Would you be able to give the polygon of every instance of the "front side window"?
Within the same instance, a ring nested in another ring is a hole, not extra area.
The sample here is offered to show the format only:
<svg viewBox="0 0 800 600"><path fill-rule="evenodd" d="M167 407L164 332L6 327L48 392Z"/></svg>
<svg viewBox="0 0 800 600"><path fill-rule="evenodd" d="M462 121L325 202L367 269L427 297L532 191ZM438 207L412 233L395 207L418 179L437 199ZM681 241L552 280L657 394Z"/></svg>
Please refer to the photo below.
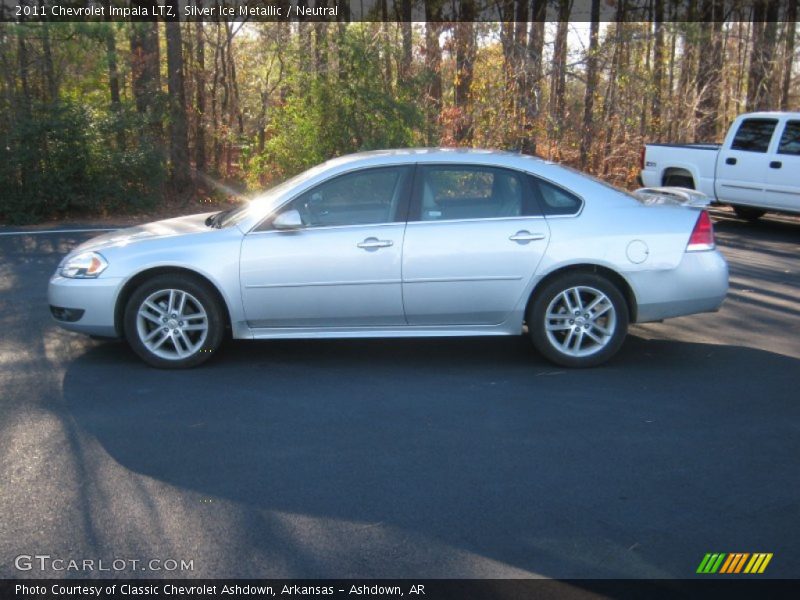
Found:
<svg viewBox="0 0 800 600"><path fill-rule="evenodd" d="M800 121L788 121L785 126L779 145L778 152L780 154L800 156Z"/></svg>
<svg viewBox="0 0 800 600"><path fill-rule="evenodd" d="M765 153L768 149L773 133L777 124L777 120L773 119L746 119L741 123L730 148L734 150Z"/></svg>
<svg viewBox="0 0 800 600"><path fill-rule="evenodd" d="M396 219L399 207L405 193L409 172L409 167L387 167L367 169L342 175L321 184L304 193L292 201L286 209L296 209L300 214L304 226L311 227L339 226L390 223Z"/></svg>
<svg viewBox="0 0 800 600"><path fill-rule="evenodd" d="M421 186L418 192L421 197L420 220L427 221L494 218L525 216L532 214L533 203L523 176L516 172L500 168L476 166L447 165L421 166Z"/></svg>

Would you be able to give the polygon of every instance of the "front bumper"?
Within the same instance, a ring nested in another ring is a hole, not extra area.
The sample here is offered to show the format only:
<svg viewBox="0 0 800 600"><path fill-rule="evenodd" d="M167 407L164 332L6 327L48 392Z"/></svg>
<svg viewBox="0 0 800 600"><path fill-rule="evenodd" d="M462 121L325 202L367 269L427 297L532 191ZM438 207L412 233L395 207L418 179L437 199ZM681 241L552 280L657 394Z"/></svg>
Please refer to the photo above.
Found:
<svg viewBox="0 0 800 600"><path fill-rule="evenodd" d="M115 328L115 307L117 296L123 282L121 278L69 279L56 274L51 277L48 288L48 300L54 320L65 329L87 334L105 337L115 337L119 335Z"/></svg>
<svg viewBox="0 0 800 600"><path fill-rule="evenodd" d="M718 251L686 252L677 269L644 271L629 274L628 278L633 288L637 301L637 319L639 323L699 313L716 311L725 299L728 289L728 269L726 261Z"/></svg>

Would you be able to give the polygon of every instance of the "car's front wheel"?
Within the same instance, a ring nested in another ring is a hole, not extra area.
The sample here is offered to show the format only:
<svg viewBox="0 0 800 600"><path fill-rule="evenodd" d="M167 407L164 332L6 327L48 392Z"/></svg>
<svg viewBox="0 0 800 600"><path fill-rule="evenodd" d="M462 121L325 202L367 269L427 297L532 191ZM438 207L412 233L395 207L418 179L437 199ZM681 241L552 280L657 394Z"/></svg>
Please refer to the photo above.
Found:
<svg viewBox="0 0 800 600"><path fill-rule="evenodd" d="M203 283L189 276L164 274L148 280L134 291L127 303L124 315L125 336L132 349L147 363L157 368L186 368L198 365L209 359L222 342L224 331L223 313L215 296Z"/></svg>
<svg viewBox="0 0 800 600"><path fill-rule="evenodd" d="M609 360L621 347L627 332L629 317L627 303L618 288L606 278L594 273L575 272L561 275L534 292L534 299L528 310L527 321L530 335L535 346L550 361L563 366L580 368L596 366Z"/></svg>

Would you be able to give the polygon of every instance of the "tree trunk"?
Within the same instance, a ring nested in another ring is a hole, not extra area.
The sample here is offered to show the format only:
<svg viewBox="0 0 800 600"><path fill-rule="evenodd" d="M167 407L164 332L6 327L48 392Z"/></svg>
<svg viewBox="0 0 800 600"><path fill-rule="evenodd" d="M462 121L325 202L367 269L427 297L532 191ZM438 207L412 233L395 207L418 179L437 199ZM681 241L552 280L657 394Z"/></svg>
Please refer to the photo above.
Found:
<svg viewBox="0 0 800 600"><path fill-rule="evenodd" d="M441 33L441 25L437 20L440 16L441 7L438 2L426 2L425 7L426 20L425 29L425 58L426 98L429 109L426 121L426 140L428 145L434 145L439 143L440 133L439 129L441 116L442 100L442 78L441 67L442 55L439 38Z"/></svg>
<svg viewBox="0 0 800 600"><path fill-rule="evenodd" d="M572 6L572 0L559 0L558 14L559 18L557 28L553 54L553 68L551 76L550 101L550 141L558 140L562 132L565 114L566 76L567 40L570 13ZM556 143L556 159L560 156L559 149L560 145Z"/></svg>
<svg viewBox="0 0 800 600"><path fill-rule="evenodd" d="M181 26L177 20L167 20L166 25L168 80L170 119L169 127L171 171L172 183L177 191L188 184L191 178L189 163L186 108L184 82ZM178 10L177 0L170 0L176 15Z"/></svg>
<svg viewBox="0 0 800 600"><path fill-rule="evenodd" d="M797 14L798 0L789 0L786 11L786 31L783 62L783 76L781 94L780 108L783 112L789 109L789 95L790 91L794 58L795 33L797 22Z"/></svg>
<svg viewBox="0 0 800 600"><path fill-rule="evenodd" d="M474 0L465 0L462 5L461 20L455 26L455 42L456 50L454 96L454 105L457 110L456 121L454 129L454 138L457 144L470 144L472 137L472 119L470 101L470 93L473 77L476 48L475 43L475 11Z"/></svg>
<svg viewBox="0 0 800 600"><path fill-rule="evenodd" d="M400 81L408 81L411 74L412 56L412 9L411 0L401 0L401 21L400 25L402 40L402 54L398 76Z"/></svg>
<svg viewBox="0 0 800 600"><path fill-rule="evenodd" d="M111 22L106 23L105 38L105 43L109 82L110 108L113 113L118 116L121 114L121 104L119 74L118 70L115 31L115 25ZM116 130L116 138L118 149L124 148L126 143L124 127L117 125Z"/></svg>
<svg viewBox="0 0 800 600"><path fill-rule="evenodd" d="M597 55L599 31L600 5L600 0L591 0L591 15L590 36L586 70L586 88L584 98L584 110L580 151L580 165L582 170L587 168L591 151L591 143L593 136L593 119L594 97L596 90L598 77L597 70Z"/></svg>
<svg viewBox="0 0 800 600"><path fill-rule="evenodd" d="M699 46L700 54L696 82L696 91L698 98L696 115L697 123L695 134L695 141L716 141L722 68L724 60L721 51L722 21L723 17L719 0L703 0L701 9L700 36L700 42Z"/></svg>
<svg viewBox="0 0 800 600"><path fill-rule="evenodd" d="M747 111L769 110L775 108L776 102L774 80L772 76L772 71L776 42L778 7L778 3L770 0L755 0L752 13L753 32L748 79Z"/></svg>
<svg viewBox="0 0 800 600"><path fill-rule="evenodd" d="M532 0L530 15L531 20L529 28L525 61L527 74L527 89L520 90L520 102L523 107L523 139L520 148L523 153L535 155L537 150L534 134L534 123L539 113L539 101L541 93L541 83L543 71L542 64L547 3L547 0Z"/></svg>
<svg viewBox="0 0 800 600"><path fill-rule="evenodd" d="M195 125L195 166L197 171L202 172L206 170L205 139L205 130L204 121L206 102L205 46L204 27L202 20L198 20L195 25L196 66L195 73L196 102ZM202 0L197 0L197 7L202 7Z"/></svg>
<svg viewBox="0 0 800 600"><path fill-rule="evenodd" d="M160 64L158 23L152 22L132 22L130 42L131 52L130 58L131 64L132 88L137 111L144 116L151 134L156 140L160 140L163 132L161 122L160 108L158 102L161 84L160 77Z"/></svg>
<svg viewBox="0 0 800 600"><path fill-rule="evenodd" d="M662 99L664 76L664 10L663 3L659 0L654 0L654 39L653 62L653 85L651 109L651 129L656 140L660 142L663 138L663 120L662 109L663 103Z"/></svg>

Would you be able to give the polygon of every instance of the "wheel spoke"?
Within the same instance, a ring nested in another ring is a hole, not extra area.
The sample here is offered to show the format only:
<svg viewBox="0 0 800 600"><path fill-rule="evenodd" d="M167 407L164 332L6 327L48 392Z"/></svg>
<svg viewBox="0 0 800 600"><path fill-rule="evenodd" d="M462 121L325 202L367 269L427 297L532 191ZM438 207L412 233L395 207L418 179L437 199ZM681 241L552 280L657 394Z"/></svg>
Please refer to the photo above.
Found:
<svg viewBox="0 0 800 600"><path fill-rule="evenodd" d="M152 340L157 334L162 333L162 329L157 327L158 328L155 328L143 338L143 341L146 342Z"/></svg>
<svg viewBox="0 0 800 600"><path fill-rule="evenodd" d="M162 323L161 319L157 317L150 312L142 308L138 313L141 317L150 321L155 324L160 325L161 327Z"/></svg>
<svg viewBox="0 0 800 600"><path fill-rule="evenodd" d="M160 348L169 337L170 337L168 332L163 332L163 334L161 338L150 347L154 350Z"/></svg>
<svg viewBox="0 0 800 600"><path fill-rule="evenodd" d="M573 346L573 351L576 352L580 351L584 335L584 330L582 329L577 330L576 340Z"/></svg>
<svg viewBox="0 0 800 600"><path fill-rule="evenodd" d="M576 310L583 311L583 303L580 294L580 290L577 288L572 288L573 298L574 296Z"/></svg>
<svg viewBox="0 0 800 600"><path fill-rule="evenodd" d="M587 336L598 344L602 345L603 343L604 345L604 340L600 337L599 337L592 332L592 328L590 328L585 330L585 335Z"/></svg>
<svg viewBox="0 0 800 600"><path fill-rule="evenodd" d="M593 319L595 319L609 311L612 307L613 306L609 303L608 303L604 305L599 309L594 312L590 312L592 320Z"/></svg>
<svg viewBox="0 0 800 600"><path fill-rule="evenodd" d="M184 312L187 296L187 294L183 292L179 292L180 294L180 298L178 304L177 311L176 311L179 316L183 316L183 310Z"/></svg>
<svg viewBox="0 0 800 600"><path fill-rule="evenodd" d="M166 313L161 307L147 299L143 304L143 306L148 308L154 312L158 315L162 316Z"/></svg>
<svg viewBox="0 0 800 600"><path fill-rule="evenodd" d="M204 312L200 312L187 315L183 315L183 320L190 320L202 318L206 318L207 314L203 311Z"/></svg>

